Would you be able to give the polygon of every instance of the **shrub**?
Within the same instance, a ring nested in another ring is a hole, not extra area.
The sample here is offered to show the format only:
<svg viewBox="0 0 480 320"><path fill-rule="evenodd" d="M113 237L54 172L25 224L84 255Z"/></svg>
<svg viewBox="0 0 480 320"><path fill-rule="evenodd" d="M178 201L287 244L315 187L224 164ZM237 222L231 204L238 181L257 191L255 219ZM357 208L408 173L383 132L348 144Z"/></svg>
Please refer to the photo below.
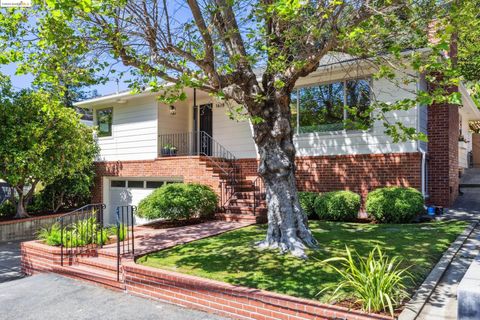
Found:
<svg viewBox="0 0 480 320"><path fill-rule="evenodd" d="M395 187L378 188L368 194L366 204L366 211L376 219L377 221L387 223L402 223L409 222L416 216L424 211L424 200L422 194L417 190L413 188Z"/></svg>
<svg viewBox="0 0 480 320"><path fill-rule="evenodd" d="M10 202L10 200L7 200L0 204L0 217L4 217L9 218L14 216L16 212L16 208L15 205Z"/></svg>
<svg viewBox="0 0 480 320"><path fill-rule="evenodd" d="M55 246L63 245L71 247L78 246L83 246L94 243L101 244L105 244L109 237L107 229L100 229L95 217L92 217L87 219L81 220L66 226L62 229L59 223L56 223L49 227L43 228L37 233L37 239L42 240L48 245Z"/></svg>
<svg viewBox="0 0 480 320"><path fill-rule="evenodd" d="M192 184L176 183L162 186L153 192L139 203L137 212L138 216L149 219L156 219L160 218L176 220L179 219L188 219L194 216L204 217L208 217L213 215L217 206L218 200L217 196L213 190L208 186L197 184Z"/></svg>
<svg viewBox="0 0 480 320"><path fill-rule="evenodd" d="M328 263L341 277L340 281L322 290L319 294L325 291L335 288L330 299L332 300L340 298L353 299L362 304L362 309L368 312L373 312L388 311L393 316L395 307L399 305L408 295L404 282L408 279L413 280L407 269L400 266L401 261L397 257L389 258L383 254L380 248L377 245L369 254L366 258L362 258L358 253L354 251L354 255L346 246L346 257L337 257L325 260L321 263ZM339 262L341 266L340 268L331 262ZM347 293L340 294L341 289L345 290Z"/></svg>
<svg viewBox="0 0 480 320"><path fill-rule="evenodd" d="M314 204L316 197L317 199L318 194L314 192L298 192L299 200L301 206L305 213L309 219L314 217L315 215L315 209Z"/></svg>
<svg viewBox="0 0 480 320"><path fill-rule="evenodd" d="M319 195L316 199L314 204L316 213L320 219L339 221L350 221L357 218L361 203L360 195L350 191L334 191Z"/></svg>

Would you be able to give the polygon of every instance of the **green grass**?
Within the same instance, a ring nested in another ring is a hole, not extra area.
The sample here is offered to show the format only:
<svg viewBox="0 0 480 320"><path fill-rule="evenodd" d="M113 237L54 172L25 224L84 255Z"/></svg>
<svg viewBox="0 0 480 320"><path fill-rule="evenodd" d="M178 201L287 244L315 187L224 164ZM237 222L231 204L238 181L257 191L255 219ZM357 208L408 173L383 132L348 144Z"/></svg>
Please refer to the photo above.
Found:
<svg viewBox="0 0 480 320"><path fill-rule="evenodd" d="M274 251L260 251L254 247L255 242L263 239L266 232L266 225L248 227L154 253L142 257L137 262L144 265L175 271L244 286L263 289L295 296L326 301L328 294L315 296L323 287L339 282L339 275L329 266L319 264L322 260L336 256L345 256L345 244L366 256L377 243L388 256L401 256L403 266L412 266L409 271L413 274L416 283L408 283L407 288L411 290L422 281L450 244L463 230L468 225L464 222L443 222L416 224L363 224L313 221L310 225L315 237L319 242L319 249L308 251L309 259L305 261L286 255L281 255Z"/></svg>

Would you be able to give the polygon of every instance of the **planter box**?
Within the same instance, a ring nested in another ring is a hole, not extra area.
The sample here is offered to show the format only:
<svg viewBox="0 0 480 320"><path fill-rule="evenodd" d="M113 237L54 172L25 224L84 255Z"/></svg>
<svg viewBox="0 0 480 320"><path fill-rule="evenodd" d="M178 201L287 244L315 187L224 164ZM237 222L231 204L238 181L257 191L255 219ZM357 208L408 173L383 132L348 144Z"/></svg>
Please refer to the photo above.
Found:
<svg viewBox="0 0 480 320"><path fill-rule="evenodd" d="M231 285L226 283L140 265L131 262L122 262L125 277L126 291L146 298L154 298L186 307L215 313L239 319L273 320L277 319L290 320L313 319L341 319L364 320L371 319L382 320L391 319L390 317L374 314L370 314L333 305L323 304L317 301L302 299L252 288Z"/></svg>

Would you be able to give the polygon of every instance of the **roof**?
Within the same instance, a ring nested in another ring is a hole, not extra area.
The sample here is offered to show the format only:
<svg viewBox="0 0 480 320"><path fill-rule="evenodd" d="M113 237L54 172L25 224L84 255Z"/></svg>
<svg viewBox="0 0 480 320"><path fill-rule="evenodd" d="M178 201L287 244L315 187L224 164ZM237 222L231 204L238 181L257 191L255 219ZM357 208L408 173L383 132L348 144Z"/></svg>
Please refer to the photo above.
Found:
<svg viewBox="0 0 480 320"><path fill-rule="evenodd" d="M122 103L125 99L130 98L134 95L136 98L148 95L153 93L151 87L146 88L140 93L135 94L130 90L126 90L98 97L77 102L74 106L87 108L97 104L116 101ZM321 58L317 72L320 72L327 68L335 68L345 64L353 64L359 61L368 61L368 58L358 57L342 52L331 52ZM431 49L425 48L419 48L421 49L407 50L402 53L405 56L414 52L427 52ZM265 68L259 68L254 70L254 72L259 78L262 74ZM165 82L163 85L167 87L173 86L173 83Z"/></svg>

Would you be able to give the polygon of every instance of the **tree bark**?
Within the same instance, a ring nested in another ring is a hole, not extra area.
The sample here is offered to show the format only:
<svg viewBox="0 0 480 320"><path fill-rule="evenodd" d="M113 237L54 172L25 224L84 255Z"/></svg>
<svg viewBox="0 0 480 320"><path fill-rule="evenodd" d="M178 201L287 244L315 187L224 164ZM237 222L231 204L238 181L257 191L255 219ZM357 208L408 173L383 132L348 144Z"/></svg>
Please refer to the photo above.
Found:
<svg viewBox="0 0 480 320"><path fill-rule="evenodd" d="M29 217L25 209L25 198L23 194L24 193L19 193L19 195L16 205L16 213L15 218L24 218Z"/></svg>
<svg viewBox="0 0 480 320"><path fill-rule="evenodd" d="M275 116L259 124L254 125L254 134L260 157L260 162L258 171L265 184L268 213L268 231L265 240L258 244L260 248L268 248L279 249L283 254L288 252L297 257L306 258L305 248L310 247L316 247L317 242L313 236L308 226L308 220L301 207L299 201L295 173L295 150L290 122L289 95L280 93L280 98L266 103L265 111Z"/></svg>

